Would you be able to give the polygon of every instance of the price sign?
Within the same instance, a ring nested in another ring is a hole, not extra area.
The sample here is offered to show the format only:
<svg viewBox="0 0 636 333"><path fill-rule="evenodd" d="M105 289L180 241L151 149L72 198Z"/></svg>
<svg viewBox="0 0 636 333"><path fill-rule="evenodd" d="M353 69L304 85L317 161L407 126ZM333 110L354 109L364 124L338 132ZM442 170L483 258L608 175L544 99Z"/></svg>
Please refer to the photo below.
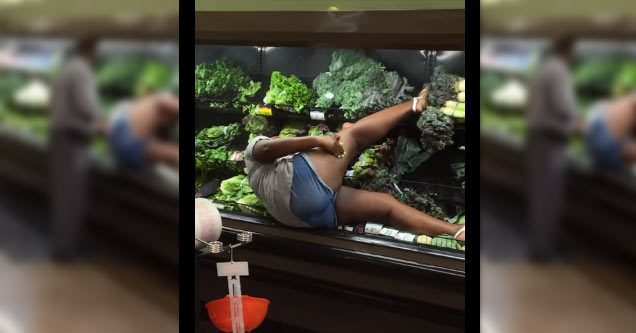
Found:
<svg viewBox="0 0 636 333"><path fill-rule="evenodd" d="M259 106L258 109L259 114L261 115L268 116L272 116L272 111L271 107Z"/></svg>

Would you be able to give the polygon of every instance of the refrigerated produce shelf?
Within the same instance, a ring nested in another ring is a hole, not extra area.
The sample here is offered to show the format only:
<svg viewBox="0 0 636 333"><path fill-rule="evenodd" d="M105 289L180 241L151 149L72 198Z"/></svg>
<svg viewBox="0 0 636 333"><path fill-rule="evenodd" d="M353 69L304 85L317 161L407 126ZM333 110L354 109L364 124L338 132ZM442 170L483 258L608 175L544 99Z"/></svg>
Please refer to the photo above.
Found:
<svg viewBox="0 0 636 333"><path fill-rule="evenodd" d="M224 214L224 229L220 241L227 242L235 241L237 230L249 230L254 232L251 243L235 250L234 260L248 261L250 265L250 276L241 279L243 294L267 298L272 302L266 320L309 331L349 332L362 330L367 332L392 331L406 331L414 327L452 332L463 331L464 291L464 278L463 257L443 254L433 255L434 249L429 252L414 251L407 246L399 248L385 248L380 241L360 243L337 233L330 235L262 223L246 222L231 214ZM215 263L229 260L228 254L215 255L199 253L196 258L196 288L197 329L208 328L209 319L203 306L207 301L223 297L228 292L226 283L219 283ZM298 304L312 304L313 311ZM348 313L355 313L355 317L347 316Z"/></svg>
<svg viewBox="0 0 636 333"><path fill-rule="evenodd" d="M636 245L629 239L636 232L636 225L633 223L636 217L636 207L633 203L636 193L636 174L629 170L595 170L586 157L568 155L568 180L566 189L565 220L567 227L574 228L587 234L601 244L632 257L636 257ZM494 185L501 190L525 199L526 193L526 153L522 144L501 133L497 135L482 130L480 137L480 170L482 182L489 185ZM508 222L512 223L524 224L525 220Z"/></svg>

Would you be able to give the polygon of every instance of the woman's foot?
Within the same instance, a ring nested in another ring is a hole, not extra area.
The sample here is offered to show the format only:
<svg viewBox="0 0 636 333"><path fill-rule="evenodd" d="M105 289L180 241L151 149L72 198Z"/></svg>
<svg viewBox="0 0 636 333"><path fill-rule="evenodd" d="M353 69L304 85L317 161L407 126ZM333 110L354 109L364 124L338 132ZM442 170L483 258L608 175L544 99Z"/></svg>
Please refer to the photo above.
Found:
<svg viewBox="0 0 636 333"><path fill-rule="evenodd" d="M465 228L465 225L454 225L454 230L453 236L454 236L456 240L463 242L465 241L465 229L463 230L461 229Z"/></svg>
<svg viewBox="0 0 636 333"><path fill-rule="evenodd" d="M417 100L415 108L415 112L421 113L427 104L427 94L429 90L430 86L427 85L418 95L416 98Z"/></svg>

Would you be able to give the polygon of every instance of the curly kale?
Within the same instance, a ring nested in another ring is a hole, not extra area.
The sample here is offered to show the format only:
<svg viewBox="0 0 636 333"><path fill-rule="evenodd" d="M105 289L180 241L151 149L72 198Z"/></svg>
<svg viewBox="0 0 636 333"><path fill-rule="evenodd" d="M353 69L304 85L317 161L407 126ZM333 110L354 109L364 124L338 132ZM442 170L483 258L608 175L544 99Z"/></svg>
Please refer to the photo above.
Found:
<svg viewBox="0 0 636 333"><path fill-rule="evenodd" d="M417 122L417 126L421 132L420 142L422 146L423 151L431 154L441 150L453 144L452 138L454 131L453 121L450 117L441 112L437 108L429 107L422 112Z"/></svg>
<svg viewBox="0 0 636 333"><path fill-rule="evenodd" d="M315 97L315 92L294 75L286 77L276 70L271 74L270 88L265 97L263 102L273 104L282 109L287 107L287 111L292 111L299 113L306 107L312 105Z"/></svg>
<svg viewBox="0 0 636 333"><path fill-rule="evenodd" d="M332 62L329 68L329 72L319 74L313 81L313 86L319 95L315 106L328 108L338 105L344 112L344 116L348 119L354 119L361 118L368 114L404 101L411 97L407 93L413 90L405 78L399 76L396 72L386 71L382 64L366 56L363 51L349 50L337 50L332 55Z"/></svg>
<svg viewBox="0 0 636 333"><path fill-rule="evenodd" d="M442 66L438 66L434 68L434 73L431 79L430 90L427 95L427 104L434 107L443 107L446 102L450 100L455 100L457 95L455 85L459 78L458 76L446 72L445 68Z"/></svg>
<svg viewBox="0 0 636 333"><path fill-rule="evenodd" d="M220 98L245 102L250 97L254 96L261 86L261 82L254 82L242 68L225 59L221 59L211 63L201 63L195 67L195 96L205 96L215 98Z"/></svg>
<svg viewBox="0 0 636 333"><path fill-rule="evenodd" d="M352 177L357 179L360 182L365 182L375 177L376 177L377 171L382 168L388 169L393 165L394 157L393 151L395 146L395 139L389 138L380 144L371 147L362 152L360 156L353 166L353 173Z"/></svg>
<svg viewBox="0 0 636 333"><path fill-rule="evenodd" d="M462 182L462 189L466 188L465 187L465 180L464 182L465 174L465 163L461 162L462 163L457 163L451 164L451 167L456 174L456 179Z"/></svg>
<svg viewBox="0 0 636 333"><path fill-rule="evenodd" d="M426 192L420 191L410 188L404 188L396 197L403 203L426 213L430 215L439 219L443 220L447 217L445 213L441 207L437 204L434 198L434 194L432 195Z"/></svg>

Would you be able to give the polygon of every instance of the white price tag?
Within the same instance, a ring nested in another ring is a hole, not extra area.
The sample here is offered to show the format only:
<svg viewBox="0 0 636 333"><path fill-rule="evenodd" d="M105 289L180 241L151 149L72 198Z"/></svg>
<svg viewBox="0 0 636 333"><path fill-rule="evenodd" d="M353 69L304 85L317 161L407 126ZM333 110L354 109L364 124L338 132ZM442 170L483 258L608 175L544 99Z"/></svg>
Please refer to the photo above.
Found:
<svg viewBox="0 0 636 333"><path fill-rule="evenodd" d="M312 120L323 121L325 120L325 113L322 111L310 111L310 117Z"/></svg>
<svg viewBox="0 0 636 333"><path fill-rule="evenodd" d="M248 266L248 262L224 262L222 263L217 263L217 276L249 276Z"/></svg>
<svg viewBox="0 0 636 333"><path fill-rule="evenodd" d="M379 234L383 226L382 224L372 223L367 223L365 226L365 233L372 234Z"/></svg>
<svg viewBox="0 0 636 333"><path fill-rule="evenodd" d="M417 235L411 233L405 232L399 232L395 237L396 239L408 242L413 242L417 236Z"/></svg>

